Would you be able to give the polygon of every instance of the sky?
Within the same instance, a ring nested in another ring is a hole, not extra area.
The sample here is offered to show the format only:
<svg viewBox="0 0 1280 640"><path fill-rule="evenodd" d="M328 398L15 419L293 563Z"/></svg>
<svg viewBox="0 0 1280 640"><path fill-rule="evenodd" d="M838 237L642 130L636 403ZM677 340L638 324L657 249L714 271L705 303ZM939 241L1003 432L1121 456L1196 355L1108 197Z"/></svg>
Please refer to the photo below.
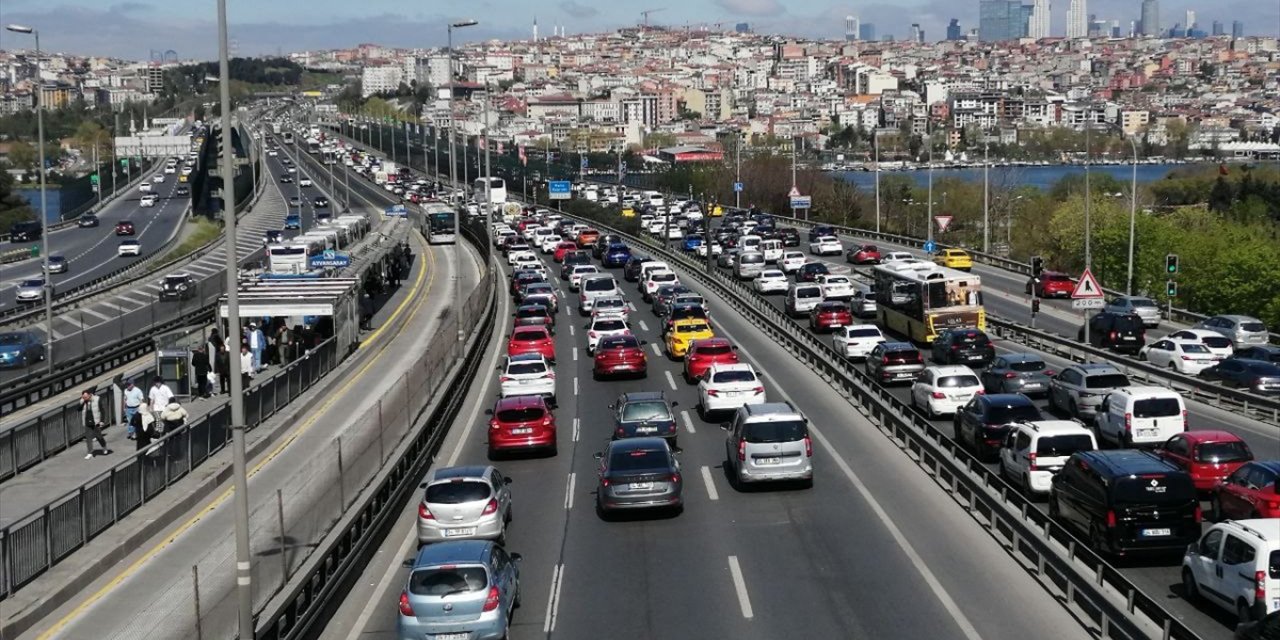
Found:
<svg viewBox="0 0 1280 640"><path fill-rule="evenodd" d="M876 24L878 35L892 34L901 39L910 33L910 23L920 23L930 41L943 38L948 20L958 18L964 31L977 26L978 0L877 0L834 2L827 0L608 0L482 0L412 3L396 0L227 0L233 55L255 55L338 48L368 43L399 47L431 47L445 44L447 22L471 18L482 24L455 32L455 42L491 39L528 39L536 17L542 35L550 34L554 25L563 25L568 34L608 31L642 22L641 11L654 8L650 23L674 27L722 24L725 29L746 21L758 32L811 37L842 38L846 14ZM217 52L215 0L171 0L167 2L64 0L0 0L0 22L32 25L39 29L44 50L145 60L172 49L182 59L215 59ZM1280 0L1160 0L1162 26L1183 22L1186 9L1196 10L1197 22L1207 31L1212 20L1244 22L1247 35L1280 35ZM1104 20L1118 19L1124 28L1139 15L1141 0L1089 0L1088 10ZM1068 0L1052 0L1052 34L1063 35ZM0 30L0 50L30 47L30 38Z"/></svg>

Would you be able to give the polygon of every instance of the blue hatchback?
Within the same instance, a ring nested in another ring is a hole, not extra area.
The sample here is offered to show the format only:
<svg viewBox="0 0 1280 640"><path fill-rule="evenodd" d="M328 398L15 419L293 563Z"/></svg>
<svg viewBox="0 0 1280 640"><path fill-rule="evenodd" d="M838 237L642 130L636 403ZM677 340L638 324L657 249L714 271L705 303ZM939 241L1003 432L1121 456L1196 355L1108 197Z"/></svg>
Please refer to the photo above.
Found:
<svg viewBox="0 0 1280 640"><path fill-rule="evenodd" d="M615 268L624 266L632 256L630 248L623 244L611 244L605 251L602 256L602 265L608 268Z"/></svg>
<svg viewBox="0 0 1280 640"><path fill-rule="evenodd" d="M700 235L688 235L683 238L682 245L682 249L687 252L692 252L702 245L703 240Z"/></svg>
<svg viewBox="0 0 1280 640"><path fill-rule="evenodd" d="M301 230L301 216L298 214L287 214L284 224L284 228L288 230Z"/></svg>

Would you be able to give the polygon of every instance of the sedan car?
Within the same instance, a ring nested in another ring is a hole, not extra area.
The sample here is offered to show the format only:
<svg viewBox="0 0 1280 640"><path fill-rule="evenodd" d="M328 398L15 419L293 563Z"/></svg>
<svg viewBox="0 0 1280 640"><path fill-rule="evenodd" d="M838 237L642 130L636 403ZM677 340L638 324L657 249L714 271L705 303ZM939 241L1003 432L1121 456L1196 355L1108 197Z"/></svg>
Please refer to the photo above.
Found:
<svg viewBox="0 0 1280 640"><path fill-rule="evenodd" d="M834 236L822 236L810 243L810 253L817 256L836 255L840 255L844 252L842 243Z"/></svg>
<svg viewBox="0 0 1280 640"><path fill-rule="evenodd" d="M135 228L133 222L125 220L127 221L121 221L116 224L114 229L115 235L120 236L127 235L131 236L135 234Z"/></svg>
<svg viewBox="0 0 1280 640"><path fill-rule="evenodd" d="M139 206L147 208L155 207L158 201L157 195L152 194L148 194L141 197L139 201Z"/></svg>
<svg viewBox="0 0 1280 640"><path fill-rule="evenodd" d="M698 409L699 414L704 420L713 415L728 411L735 411L741 406L751 404L761 404L766 402L766 393L763 381L757 374L752 365L744 363L713 364L705 370L698 383L699 404Z"/></svg>
<svg viewBox="0 0 1280 640"><path fill-rule="evenodd" d="M552 406L556 403L556 376L552 367L541 354L526 353L507 358L499 379L500 385L500 396L504 398L513 396L532 395L545 397Z"/></svg>
<svg viewBox="0 0 1280 640"><path fill-rule="evenodd" d="M1228 338L1217 332L1204 329L1185 329L1170 333L1164 338L1175 341L1184 341L1197 342L1204 345L1215 360L1221 360L1232 356L1235 351L1233 342Z"/></svg>
<svg viewBox="0 0 1280 640"><path fill-rule="evenodd" d="M1245 441L1235 434L1220 430L1193 430L1177 434L1158 447L1157 454L1187 471L1198 491L1209 492L1246 463L1254 459L1253 454Z"/></svg>
<svg viewBox="0 0 1280 640"><path fill-rule="evenodd" d="M309 177L303 176L298 181L299 186L304 188L312 186L312 181Z"/></svg>
<svg viewBox="0 0 1280 640"><path fill-rule="evenodd" d="M1103 311L1118 314L1135 314L1141 318L1145 326L1154 327L1158 325L1161 319L1160 307L1152 300L1144 296L1118 296L1106 304Z"/></svg>
<svg viewBox="0 0 1280 640"><path fill-rule="evenodd" d="M431 471L420 487L425 491L419 506L417 524L417 537L420 544L459 539L503 540L511 509L512 498L508 480L495 467L476 465L470 466L439 468Z"/></svg>
<svg viewBox="0 0 1280 640"><path fill-rule="evenodd" d="M678 402L668 402L663 391L646 391L644 392L632 392L621 394L609 408L614 411L614 424L613 439L641 437L663 437L674 447L677 440L677 430L673 407L678 406Z"/></svg>
<svg viewBox="0 0 1280 640"><path fill-rule="evenodd" d="M1184 374L1193 376L1214 365L1218 360L1210 351L1208 347L1198 341L1162 339L1142 347L1138 355L1139 359L1148 361L1157 366L1169 368ZM1219 339L1226 340L1220 336Z"/></svg>
<svg viewBox="0 0 1280 640"><path fill-rule="evenodd" d="M292 196L289 198L288 205L291 207L301 207L302 201L300 197L296 196Z"/></svg>
<svg viewBox="0 0 1280 640"><path fill-rule="evenodd" d="M829 274L829 269L825 264L820 262L808 262L795 271L795 280L797 283L802 282L816 282L818 276Z"/></svg>
<svg viewBox="0 0 1280 640"><path fill-rule="evenodd" d="M843 275L827 274L816 275L815 282L822 288L823 300L849 300L854 296L855 290L852 280L848 277Z"/></svg>
<svg viewBox="0 0 1280 640"><path fill-rule="evenodd" d="M778 260L778 265L784 273L790 274L800 269L806 263L807 259L805 255L799 251L784 251L783 256Z"/></svg>
<svg viewBox="0 0 1280 640"><path fill-rule="evenodd" d="M1043 416L1037 407L1027 396L1017 393L1000 393L991 395L981 394L973 396L963 407L956 411L953 421L954 438L956 443L971 450L982 460L994 460L1012 423L1042 420Z"/></svg>
<svg viewBox="0 0 1280 640"><path fill-rule="evenodd" d="M869 244L851 246L846 253L846 261L858 265L875 264L879 264L881 259L881 254L879 249L875 245Z"/></svg>
<svg viewBox="0 0 1280 640"><path fill-rule="evenodd" d="M0 333L0 368L21 367L44 359L45 349L42 337L34 331L29 330Z"/></svg>
<svg viewBox="0 0 1280 640"><path fill-rule="evenodd" d="M912 385L910 393L910 403L913 408L922 409L931 420L940 416L954 414L977 395L982 393L981 383L977 375L969 367L961 365L927 366L916 378Z"/></svg>
<svg viewBox="0 0 1280 640"><path fill-rule="evenodd" d="M762 294L785 293L789 286L789 282L784 272L776 269L767 269L761 271L759 275L752 281L755 291Z"/></svg>
<svg viewBox="0 0 1280 640"><path fill-rule="evenodd" d="M552 455L557 453L557 429L554 414L546 399L539 395L517 395L499 399L492 412L488 433L488 455L491 460L504 453L514 451L545 451Z"/></svg>
<svg viewBox="0 0 1280 640"><path fill-rule="evenodd" d="M644 343L631 334L604 337L597 344L593 360L593 378L599 380L609 376L628 375L642 378L647 375L647 357L643 348Z"/></svg>
<svg viewBox="0 0 1280 640"><path fill-rule="evenodd" d="M972 367L984 367L991 363L995 355L994 347L989 338L981 330L969 328L946 329L936 336L931 346L931 357L934 362L942 364L961 364Z"/></svg>
<svg viewBox="0 0 1280 640"><path fill-rule="evenodd" d="M692 384L701 377L706 370L716 364L729 364L739 362L736 348L725 338L711 338L692 342L686 353L683 370L683 374L685 381Z"/></svg>
<svg viewBox="0 0 1280 640"><path fill-rule="evenodd" d="M859 324L846 326L836 329L833 336L833 348L847 359L865 359L875 346L888 340L876 324Z"/></svg>
<svg viewBox="0 0 1280 640"><path fill-rule="evenodd" d="M1234 358L1242 359L1255 360L1277 364L1280 364L1280 346L1274 345L1261 345L1259 346L1252 346L1241 349L1235 351Z"/></svg>
<svg viewBox="0 0 1280 640"><path fill-rule="evenodd" d="M666 333L665 345L668 356L674 359L680 359L684 357L694 341L714 338L715 336L710 324L705 320L693 318L675 320L671 323L670 328Z"/></svg>
<svg viewBox="0 0 1280 640"><path fill-rule="evenodd" d="M1258 319L1252 317L1239 315L1220 315L1208 318L1194 325L1193 329L1203 329L1217 332L1232 340L1237 349L1255 345L1264 345L1268 343L1269 337L1266 325Z"/></svg>
<svg viewBox="0 0 1280 640"><path fill-rule="evenodd" d="M1201 372L1201 376L1207 379L1220 381L1226 386L1248 390L1261 395L1280 395L1280 364L1258 360L1252 360L1240 358L1229 358Z"/></svg>
<svg viewBox="0 0 1280 640"><path fill-rule="evenodd" d="M1213 520L1260 518L1280 518L1280 460L1251 461L1238 468L1216 487L1211 499L1211 516Z"/></svg>
<svg viewBox="0 0 1280 640"><path fill-rule="evenodd" d="M174 192L176 196L190 196L190 188L185 185L181 185L176 188L175 192Z"/></svg>
<svg viewBox="0 0 1280 640"><path fill-rule="evenodd" d="M77 226L81 228L87 228L98 227L100 223L99 219L95 214L87 213L81 215L77 220Z"/></svg>
<svg viewBox="0 0 1280 640"><path fill-rule="evenodd" d="M132 239L128 239L120 242L117 252L118 257L133 256L139 256L141 251L140 241Z"/></svg>
<svg viewBox="0 0 1280 640"><path fill-rule="evenodd" d="M507 346L507 356L513 356L528 353L535 353L541 355L554 365L555 359L555 347L554 340L548 328L540 327L525 326L515 328L510 335Z"/></svg>
<svg viewBox="0 0 1280 640"><path fill-rule="evenodd" d="M21 281L16 288L15 297L17 302L22 303L34 303L43 301L46 282L42 277L35 279L30 279Z"/></svg>
<svg viewBox="0 0 1280 640"><path fill-rule="evenodd" d="M596 508L602 519L619 510L661 508L674 510L678 513L682 508L682 482L679 463L671 446L661 438L647 437L611 441L603 451L594 455L599 462Z"/></svg>
<svg viewBox="0 0 1280 640"><path fill-rule="evenodd" d="M58 255L50 255L48 258L48 265L47 269L49 274L58 274L67 273L69 269L69 262L64 256Z"/></svg>
<svg viewBox="0 0 1280 640"><path fill-rule="evenodd" d="M836 300L823 300L813 307L809 314L809 328L816 332L830 332L849 325L853 324L853 318L852 311L848 303Z"/></svg>
<svg viewBox="0 0 1280 640"><path fill-rule="evenodd" d="M988 368L981 373L981 379L986 393L1019 393L1030 395L1047 394L1051 378L1055 375L1055 371L1050 369L1042 357L1033 353L1011 353L996 357Z"/></svg>
<svg viewBox="0 0 1280 640"><path fill-rule="evenodd" d="M284 173L279 176L279 182L283 184L288 184L293 182L292 177L288 173Z"/></svg>
<svg viewBox="0 0 1280 640"><path fill-rule="evenodd" d="M330 203L327 197L322 196L318 196L313 199L313 207L318 208L325 208L329 207Z"/></svg>

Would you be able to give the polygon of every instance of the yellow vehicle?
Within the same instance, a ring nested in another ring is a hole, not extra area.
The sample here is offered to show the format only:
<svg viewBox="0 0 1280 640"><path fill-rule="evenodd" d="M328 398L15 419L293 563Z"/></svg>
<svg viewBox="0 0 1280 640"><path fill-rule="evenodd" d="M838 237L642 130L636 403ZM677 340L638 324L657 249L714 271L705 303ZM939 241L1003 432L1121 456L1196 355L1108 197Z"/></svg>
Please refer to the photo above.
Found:
<svg viewBox="0 0 1280 640"><path fill-rule="evenodd" d="M706 320L695 318L687 318L674 321L666 336L666 346L668 354L671 358L682 359L686 354L690 345L694 340L715 338L715 334Z"/></svg>
<svg viewBox="0 0 1280 640"><path fill-rule="evenodd" d="M178 181L181 183L185 183L188 182L188 175L186 174L180 174L178 177Z"/></svg>
<svg viewBox="0 0 1280 640"><path fill-rule="evenodd" d="M718 204L713 208L711 213L712 217L723 217L723 208Z"/></svg>
<svg viewBox="0 0 1280 640"><path fill-rule="evenodd" d="M621 210L621 216L625 218L630 218L635 216L635 212L633 208L628 207Z"/></svg>
<svg viewBox="0 0 1280 640"><path fill-rule="evenodd" d="M940 266L963 271L971 271L973 263L971 256L963 250L959 249L942 249L934 258L934 262Z"/></svg>

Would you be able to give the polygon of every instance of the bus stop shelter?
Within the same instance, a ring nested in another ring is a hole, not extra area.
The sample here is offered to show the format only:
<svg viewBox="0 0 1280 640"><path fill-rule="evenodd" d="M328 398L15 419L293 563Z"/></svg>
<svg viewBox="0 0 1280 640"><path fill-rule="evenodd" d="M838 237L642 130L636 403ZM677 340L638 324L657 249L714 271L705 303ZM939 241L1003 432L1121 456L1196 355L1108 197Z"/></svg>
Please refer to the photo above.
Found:
<svg viewBox="0 0 1280 640"><path fill-rule="evenodd" d="M354 348L359 343L359 310L358 306L359 280L355 278L308 278L282 280L258 279L243 281L238 285L238 313L242 328L249 322L282 321L290 328L302 327L306 331L318 333L321 339L336 337L339 350ZM229 316L227 300L225 294L219 301L219 318L225 321Z"/></svg>

